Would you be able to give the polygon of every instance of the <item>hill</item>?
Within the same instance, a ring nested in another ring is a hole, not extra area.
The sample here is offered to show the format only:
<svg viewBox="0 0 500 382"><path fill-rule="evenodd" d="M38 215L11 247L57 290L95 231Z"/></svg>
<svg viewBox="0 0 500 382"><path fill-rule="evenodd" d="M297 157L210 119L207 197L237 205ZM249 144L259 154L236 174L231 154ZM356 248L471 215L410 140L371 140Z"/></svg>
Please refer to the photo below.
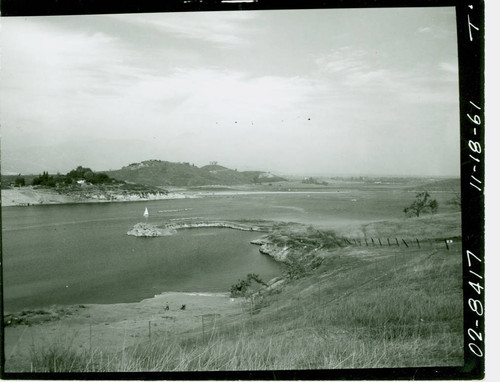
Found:
<svg viewBox="0 0 500 382"><path fill-rule="evenodd" d="M411 190L420 191L445 191L460 192L460 178L450 178L448 179L444 179L431 181L421 185L409 187Z"/></svg>
<svg viewBox="0 0 500 382"><path fill-rule="evenodd" d="M2 200L2 206L72 203L95 201L122 201L153 200L170 198L169 192L153 186L138 184L133 184L111 178L105 173L93 171L89 168L79 166L66 174L50 174L46 171L39 175L13 175L1 176Z"/></svg>
<svg viewBox="0 0 500 382"><path fill-rule="evenodd" d="M138 163L134 163L124 167L119 170L107 171L106 174L115 179L152 186L192 186L215 185L225 185L248 184L254 183L283 181L284 179L262 171L240 171L229 169L223 166L215 164L211 164L200 168L193 164L185 163L175 163L166 161L154 160L148 160Z"/></svg>

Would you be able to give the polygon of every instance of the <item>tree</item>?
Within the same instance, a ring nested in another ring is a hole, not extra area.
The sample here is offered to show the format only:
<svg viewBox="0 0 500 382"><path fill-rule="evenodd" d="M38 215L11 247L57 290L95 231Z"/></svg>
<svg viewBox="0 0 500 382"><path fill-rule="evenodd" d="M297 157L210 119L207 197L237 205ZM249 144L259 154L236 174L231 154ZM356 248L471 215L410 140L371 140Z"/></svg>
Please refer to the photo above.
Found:
<svg viewBox="0 0 500 382"><path fill-rule="evenodd" d="M103 173L98 173L94 172L89 168L85 168L79 165L77 168L67 173L65 179L65 183L70 184L74 181L79 181L77 180L83 179L87 182L95 184L110 183L113 181L107 174Z"/></svg>
<svg viewBox="0 0 500 382"><path fill-rule="evenodd" d="M415 216L418 217L423 213L431 213L433 214L437 212L438 207L438 203L436 199L431 199L430 194L426 191L417 194L415 199L412 204L408 207L404 208L405 214L409 217Z"/></svg>
<svg viewBox="0 0 500 382"><path fill-rule="evenodd" d="M25 179L23 176L22 178L20 174L18 175L20 176L16 177L15 182L15 186L18 187L25 186Z"/></svg>
<svg viewBox="0 0 500 382"><path fill-rule="evenodd" d="M45 170L42 174L37 177L34 178L32 182L32 185L37 186L35 185L48 186L52 186L52 183L54 183L54 180L52 176L49 176L48 172L46 171Z"/></svg>

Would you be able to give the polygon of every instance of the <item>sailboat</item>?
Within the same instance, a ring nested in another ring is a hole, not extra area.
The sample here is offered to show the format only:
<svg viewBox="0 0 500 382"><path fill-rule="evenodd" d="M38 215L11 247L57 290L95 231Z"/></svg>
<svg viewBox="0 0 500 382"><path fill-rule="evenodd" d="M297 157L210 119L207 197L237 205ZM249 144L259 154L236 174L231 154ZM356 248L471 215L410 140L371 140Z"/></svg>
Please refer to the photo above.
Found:
<svg viewBox="0 0 500 382"><path fill-rule="evenodd" d="M143 215L145 216L143 217L147 217L145 218L149 217L149 213L147 207L146 207Z"/></svg>

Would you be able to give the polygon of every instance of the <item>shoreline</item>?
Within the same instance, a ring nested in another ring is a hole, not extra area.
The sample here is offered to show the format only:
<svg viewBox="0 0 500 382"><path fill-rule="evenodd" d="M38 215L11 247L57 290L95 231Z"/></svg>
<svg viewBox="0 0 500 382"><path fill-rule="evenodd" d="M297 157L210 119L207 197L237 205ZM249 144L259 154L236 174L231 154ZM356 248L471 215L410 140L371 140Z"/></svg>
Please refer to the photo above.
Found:
<svg viewBox="0 0 500 382"><path fill-rule="evenodd" d="M30 370L30 350L34 343L42 345L48 341L71 341L85 349L90 347L102 349L113 352L149 339L158 337L179 336L201 330L201 316L227 316L241 312L242 298L230 298L228 293L178 292L165 292L139 302L104 304L80 304L50 307L51 313L36 316L31 323L5 326L4 347L7 370L11 372Z"/></svg>
<svg viewBox="0 0 500 382"><path fill-rule="evenodd" d="M1 203L2 207L26 207L38 205L51 205L74 204L101 203L136 202L179 199L196 198L196 196L187 195L182 193L174 192L176 193L160 194L148 193L148 197L142 197L138 194L121 194L112 198L105 198L101 196L104 194L95 194L95 197L82 199L81 197L60 194L54 190L48 189L35 189L30 186L23 189L1 189Z"/></svg>
<svg viewBox="0 0 500 382"><path fill-rule="evenodd" d="M247 302L244 297L231 297L230 292L206 292L202 291L192 292L166 291L136 302L98 303L89 303L65 305L52 305L46 308L34 308L16 313L4 314L4 350L6 372L26 372L32 365L31 353L45 348L46 343L58 344L81 350L98 349L112 354L154 340L162 338L202 335L204 330L208 330L219 318L240 320L241 313ZM268 280L268 289L275 289L283 283L284 279L280 276Z"/></svg>
<svg viewBox="0 0 500 382"><path fill-rule="evenodd" d="M248 242L251 244L259 246L259 252L270 257L275 261L279 263L284 263L287 259L288 248L280 248L269 241L266 235L272 231L272 228L279 229L278 227L288 226L290 223L286 223L276 226L277 222L273 221L257 221L252 225L248 225L240 222L222 221L213 221L211 222L201 221L189 223L164 223L165 227L169 230L166 234L137 235L129 233L139 226L146 226L146 230L153 228L156 230L165 231L165 229L159 228L151 223L137 223L132 230L128 231L127 234L138 237L151 237L166 236L175 234L177 229L221 228L233 229L264 234L258 238ZM84 305L103 306L138 304L157 298L163 298L162 296L174 293L175 294L197 297L221 297L230 298L230 292L221 291L217 292L198 291L194 292L178 291L165 291L150 297L146 297L142 300L129 302L93 303L83 303ZM47 310L65 310L83 304L77 303L71 304L55 304L47 306L26 308L16 311L4 311L4 319L8 316L22 316L24 312L33 312ZM277 280L282 280L282 275L270 279L272 285ZM294 227L298 223L291 223Z"/></svg>
<svg viewBox="0 0 500 382"><path fill-rule="evenodd" d="M302 195L307 194L344 194L352 192L347 190L302 191L301 189L285 191L266 191L258 190L242 191L238 190L224 191L200 191L185 189L179 190L165 194L156 193L158 194L149 193L150 196L144 197L137 194L120 194L116 195L111 198L106 198L101 194L96 193L93 198L85 198L73 196L69 194L64 195L50 189L35 189L31 186L18 189L3 189L0 191L1 195L1 205L4 207L24 207L36 205L84 204L89 203L139 202L161 200L184 199L192 199L223 196L227 197L245 195L271 195L298 194Z"/></svg>

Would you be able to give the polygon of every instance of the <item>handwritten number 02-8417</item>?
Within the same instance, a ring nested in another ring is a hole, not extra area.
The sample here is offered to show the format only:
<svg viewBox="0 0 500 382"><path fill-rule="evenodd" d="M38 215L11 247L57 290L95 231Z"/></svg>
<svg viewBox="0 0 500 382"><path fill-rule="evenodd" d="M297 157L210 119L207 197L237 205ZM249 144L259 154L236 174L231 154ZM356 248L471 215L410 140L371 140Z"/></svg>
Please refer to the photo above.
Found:
<svg viewBox="0 0 500 382"><path fill-rule="evenodd" d="M469 273L477 277L478 281L475 282L471 281L468 282L469 286L479 295L481 295L484 288L480 283L483 277L476 272L472 270L472 268L482 262L481 258L469 250L466 251L467 259L467 264L469 268ZM478 357L483 357L483 352L480 346L474 341L483 341L483 337L479 331L479 318L475 322L476 329L469 328L467 331L468 335L472 341L468 345L471 352ZM484 312L484 308L482 303L479 299L469 298L468 301L468 306L471 312L475 313L479 317L483 316Z"/></svg>

